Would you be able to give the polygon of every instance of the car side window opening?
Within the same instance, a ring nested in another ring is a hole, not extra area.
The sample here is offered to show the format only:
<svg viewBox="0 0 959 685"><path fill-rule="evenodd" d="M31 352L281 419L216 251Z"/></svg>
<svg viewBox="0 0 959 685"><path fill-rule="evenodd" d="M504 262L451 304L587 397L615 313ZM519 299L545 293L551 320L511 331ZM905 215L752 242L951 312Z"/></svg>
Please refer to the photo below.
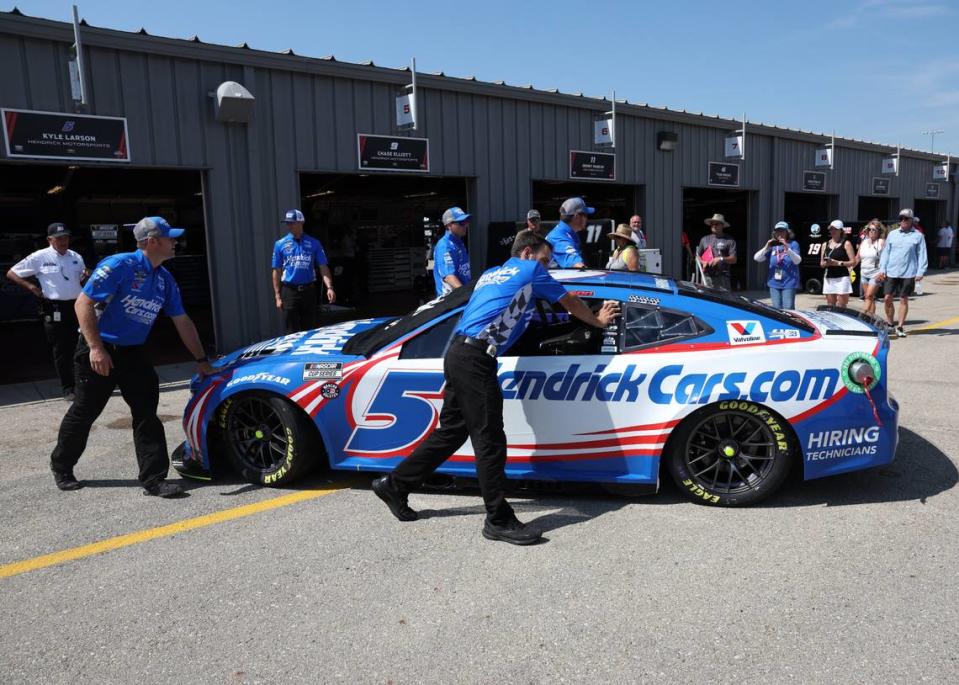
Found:
<svg viewBox="0 0 959 685"><path fill-rule="evenodd" d="M595 328L571 316L559 302L552 304L544 300L536 300L528 326L521 337L501 356L515 357L520 356L584 355L592 355L616 352L609 344L604 351L604 340L614 333ZM602 307L603 299L582 298L594 313Z"/></svg>
<svg viewBox="0 0 959 685"><path fill-rule="evenodd" d="M461 313L456 313L423 331L419 334L404 343L398 359L420 359L443 358L450 343L453 332L461 317Z"/></svg>
<svg viewBox="0 0 959 685"><path fill-rule="evenodd" d="M637 305L627 305L624 312L623 350L627 350L699 336L707 332L709 328L689 313Z"/></svg>

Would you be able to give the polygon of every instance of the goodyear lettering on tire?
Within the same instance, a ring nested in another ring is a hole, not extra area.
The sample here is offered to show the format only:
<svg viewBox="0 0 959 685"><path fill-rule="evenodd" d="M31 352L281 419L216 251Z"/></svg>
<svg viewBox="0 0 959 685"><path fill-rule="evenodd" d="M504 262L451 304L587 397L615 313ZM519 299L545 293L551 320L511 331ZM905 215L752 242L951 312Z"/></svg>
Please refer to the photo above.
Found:
<svg viewBox="0 0 959 685"><path fill-rule="evenodd" d="M283 478L290 470L293 464L295 452L294 438L292 430L288 427L284 427L287 440L287 448L284 462L273 472L264 476L263 480L264 484L271 484L276 482Z"/></svg>
<svg viewBox="0 0 959 685"><path fill-rule="evenodd" d="M764 421L773 433L775 438L778 449L785 451L789 449L786 433L778 421L767 409L749 402L743 401L729 401L719 403L719 410L738 410L751 414Z"/></svg>

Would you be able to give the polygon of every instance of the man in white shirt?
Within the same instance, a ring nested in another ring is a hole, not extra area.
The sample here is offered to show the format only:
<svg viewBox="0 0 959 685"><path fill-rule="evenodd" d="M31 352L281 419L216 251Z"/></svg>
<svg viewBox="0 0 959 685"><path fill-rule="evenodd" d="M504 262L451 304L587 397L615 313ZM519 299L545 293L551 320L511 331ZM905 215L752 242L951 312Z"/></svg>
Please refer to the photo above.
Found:
<svg viewBox="0 0 959 685"><path fill-rule="evenodd" d="M937 242L938 268L943 269L949 266L951 252L953 248L955 233L953 227L947 222L943 222L937 234Z"/></svg>
<svg viewBox="0 0 959 685"><path fill-rule="evenodd" d="M648 245L648 240L646 234L643 229L643 218L639 215L633 215L630 219L629 226L632 231L632 240L638 249L646 249Z"/></svg>
<svg viewBox="0 0 959 685"><path fill-rule="evenodd" d="M6 274L8 280L27 290L40 299L46 338L52 349L55 366L61 383L64 399L71 401L75 400L73 358L78 336L78 324L74 308L76 300L82 288L81 282L88 274L81 256L69 248L70 232L64 224L58 222L49 225L47 233L48 247L32 253L13 266ZM40 286L25 280L30 277L35 277Z"/></svg>

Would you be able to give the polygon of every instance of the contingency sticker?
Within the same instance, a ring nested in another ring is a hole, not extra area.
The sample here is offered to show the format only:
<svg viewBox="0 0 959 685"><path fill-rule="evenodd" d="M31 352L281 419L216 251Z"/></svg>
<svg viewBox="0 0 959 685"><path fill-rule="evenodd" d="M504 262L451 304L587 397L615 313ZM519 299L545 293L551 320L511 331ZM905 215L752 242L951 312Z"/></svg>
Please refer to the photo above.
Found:
<svg viewBox="0 0 959 685"><path fill-rule="evenodd" d="M314 363L308 363L304 364L302 380L333 379L342 378L342 363L338 362L316 362Z"/></svg>
<svg viewBox="0 0 959 685"><path fill-rule="evenodd" d="M336 383L331 381L323 384L320 391L322 396L327 399L334 399L338 397L340 393L340 388Z"/></svg>
<svg viewBox="0 0 959 685"><path fill-rule="evenodd" d="M758 343L762 343L766 341L765 335L760 321L731 321L727 322L727 330L729 337L730 345L741 345Z"/></svg>

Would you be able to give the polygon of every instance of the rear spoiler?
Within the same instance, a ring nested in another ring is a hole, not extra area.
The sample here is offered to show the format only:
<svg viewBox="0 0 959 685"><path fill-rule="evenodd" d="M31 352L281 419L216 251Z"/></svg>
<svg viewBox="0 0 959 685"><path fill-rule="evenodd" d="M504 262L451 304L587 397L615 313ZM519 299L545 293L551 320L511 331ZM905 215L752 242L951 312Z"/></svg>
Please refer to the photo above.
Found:
<svg viewBox="0 0 959 685"><path fill-rule="evenodd" d="M889 327L888 323L872 315L859 311L831 305L821 305L817 307L816 311L830 312L844 315L857 320L870 326L875 329L876 333L872 333L865 331L850 331L828 330L824 331L826 335L862 336L871 337L877 333L883 335L888 334Z"/></svg>

